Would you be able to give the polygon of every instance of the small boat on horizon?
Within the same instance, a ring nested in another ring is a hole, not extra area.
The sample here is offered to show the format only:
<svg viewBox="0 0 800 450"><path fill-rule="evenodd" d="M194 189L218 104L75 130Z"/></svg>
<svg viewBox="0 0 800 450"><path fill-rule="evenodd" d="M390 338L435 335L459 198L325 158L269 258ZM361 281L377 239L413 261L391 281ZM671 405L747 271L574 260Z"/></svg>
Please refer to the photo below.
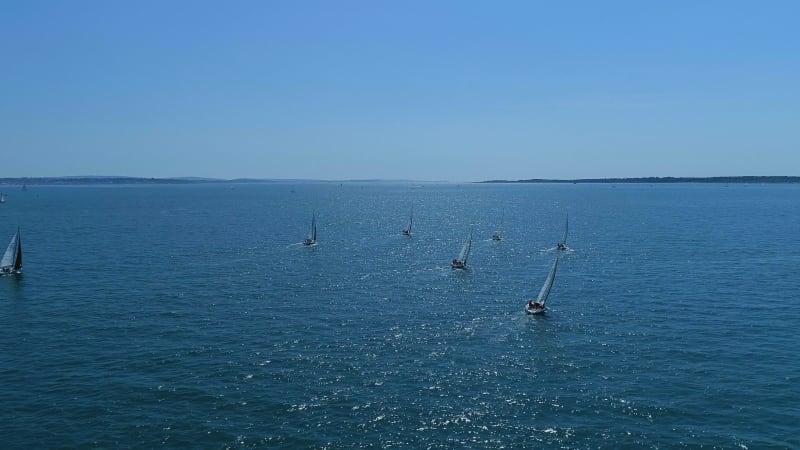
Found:
<svg viewBox="0 0 800 450"><path fill-rule="evenodd" d="M545 305L550 292L553 285L559 260L558 255L556 258L545 282L540 291L536 300L529 300L525 309L527 314L536 315L541 315L545 313L546 309Z"/></svg>
<svg viewBox="0 0 800 450"><path fill-rule="evenodd" d="M472 237L472 230L470 229L468 238L463 245L459 254L457 258L452 261L451 266L454 269L466 269L469 255L471 249Z"/></svg>
<svg viewBox="0 0 800 450"><path fill-rule="evenodd" d="M312 214L312 219L310 231L308 237L303 241L303 245L308 246L312 246L316 244L317 237L317 233L316 224L315 214Z"/></svg>
<svg viewBox="0 0 800 450"><path fill-rule="evenodd" d="M0 203L4 203L6 202L6 198L4 193L0 192Z"/></svg>
<svg viewBox="0 0 800 450"><path fill-rule="evenodd" d="M22 249L19 226L18 230L12 238L5 252L0 260L0 276L6 275L19 274L21 273L22 265Z"/></svg>

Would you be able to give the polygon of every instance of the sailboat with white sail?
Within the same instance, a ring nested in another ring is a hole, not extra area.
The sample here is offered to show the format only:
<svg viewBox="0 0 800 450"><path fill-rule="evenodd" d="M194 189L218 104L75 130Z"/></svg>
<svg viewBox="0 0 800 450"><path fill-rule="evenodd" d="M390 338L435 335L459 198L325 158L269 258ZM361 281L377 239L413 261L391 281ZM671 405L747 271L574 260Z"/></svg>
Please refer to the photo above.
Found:
<svg viewBox="0 0 800 450"><path fill-rule="evenodd" d="M569 228L568 213L566 217L565 229L564 233L563 240L557 244L557 249L560 250L564 250L562 251L568 250L568 248L566 244L567 240L568 232Z"/></svg>
<svg viewBox="0 0 800 450"><path fill-rule="evenodd" d="M312 214L312 219L311 226L308 237L303 241L303 245L307 246L311 246L316 245L317 235L316 221L315 214Z"/></svg>
<svg viewBox="0 0 800 450"><path fill-rule="evenodd" d="M502 215L501 218L499 225L496 231L492 236L492 240L497 241L501 241L503 238L502 234L504 225L504 215Z"/></svg>
<svg viewBox="0 0 800 450"><path fill-rule="evenodd" d="M413 206L411 209L409 225L407 229L402 230L402 234L406 236L411 236L411 232L413 223Z"/></svg>
<svg viewBox="0 0 800 450"><path fill-rule="evenodd" d="M4 193L0 192L0 203L4 203L6 202L6 198Z"/></svg>
<svg viewBox="0 0 800 450"><path fill-rule="evenodd" d="M469 256L471 248L472 240L472 231L471 229L468 238L463 245L459 254L457 258L452 261L451 265L453 269L466 269Z"/></svg>
<svg viewBox="0 0 800 450"><path fill-rule="evenodd" d="M545 282L540 291L536 300L529 300L526 306L526 313L528 314L537 315L544 314L546 309L545 305L554 282L559 260L558 255L556 258Z"/></svg>
<svg viewBox="0 0 800 450"><path fill-rule="evenodd" d="M22 248L19 228L12 238L5 252L0 260L0 276L5 275L17 274L21 273L22 265Z"/></svg>

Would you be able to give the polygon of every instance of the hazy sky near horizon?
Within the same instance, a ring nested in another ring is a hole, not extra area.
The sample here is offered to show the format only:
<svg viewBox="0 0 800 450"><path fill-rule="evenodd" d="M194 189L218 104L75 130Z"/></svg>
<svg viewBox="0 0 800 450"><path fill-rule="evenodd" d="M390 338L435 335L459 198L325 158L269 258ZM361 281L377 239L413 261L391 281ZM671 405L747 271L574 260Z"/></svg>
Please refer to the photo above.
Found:
<svg viewBox="0 0 800 450"><path fill-rule="evenodd" d="M0 177L94 175L352 179L370 178L466 181L493 179L753 175L800 175L800 1L677 1L673 2L415 1L231 1L0 1L0 152Z"/></svg>

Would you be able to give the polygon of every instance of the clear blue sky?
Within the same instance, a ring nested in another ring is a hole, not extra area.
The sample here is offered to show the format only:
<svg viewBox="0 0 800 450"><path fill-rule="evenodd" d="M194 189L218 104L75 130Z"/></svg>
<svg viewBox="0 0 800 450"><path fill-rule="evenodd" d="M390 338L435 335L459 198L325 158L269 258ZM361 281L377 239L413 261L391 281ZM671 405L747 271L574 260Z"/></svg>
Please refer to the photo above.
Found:
<svg viewBox="0 0 800 450"><path fill-rule="evenodd" d="M352 179L365 178L469 181L490 179L750 175L800 175L800 2L794 1L584 1L431 2L427 1L0 1L0 177L80 175L179 176Z"/></svg>

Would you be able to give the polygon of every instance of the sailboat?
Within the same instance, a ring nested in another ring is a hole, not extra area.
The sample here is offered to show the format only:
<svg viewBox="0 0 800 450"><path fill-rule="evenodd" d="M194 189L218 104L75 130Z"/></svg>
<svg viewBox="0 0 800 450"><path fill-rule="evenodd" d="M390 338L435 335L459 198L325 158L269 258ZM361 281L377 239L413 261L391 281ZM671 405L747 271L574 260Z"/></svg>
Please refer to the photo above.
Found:
<svg viewBox="0 0 800 450"><path fill-rule="evenodd" d="M526 306L526 313L534 315L544 314L546 309L545 308L546 301L553 285L557 269L559 259L557 255L550 272L535 301L529 300Z"/></svg>
<svg viewBox="0 0 800 450"><path fill-rule="evenodd" d="M566 244L567 240L569 226L568 221L568 213L566 217L565 229L564 233L563 240L557 244L557 249L560 250L567 250L568 248Z"/></svg>
<svg viewBox="0 0 800 450"><path fill-rule="evenodd" d="M316 243L317 236L316 223L315 215L316 214L312 215L312 219L311 228L308 237L303 241L303 245L310 246L317 244Z"/></svg>
<svg viewBox="0 0 800 450"><path fill-rule="evenodd" d="M0 276L3 275L17 274L21 273L22 265L22 248L19 228L12 238L5 252L0 260Z"/></svg>
<svg viewBox="0 0 800 450"><path fill-rule="evenodd" d="M503 238L501 233L503 229L504 221L504 216L505 215L501 216L501 220L497 230L492 236L492 240L497 241L501 241Z"/></svg>
<svg viewBox="0 0 800 450"><path fill-rule="evenodd" d="M471 249L472 237L472 231L471 229L468 238L463 245L461 250L457 258L452 261L451 265L453 269L466 269L468 257Z"/></svg>
<svg viewBox="0 0 800 450"><path fill-rule="evenodd" d="M0 193L0 203L5 203L6 201L6 200L5 193L4 195L1 191Z"/></svg>
<svg viewBox="0 0 800 450"><path fill-rule="evenodd" d="M403 230L402 233L402 234L406 236L410 236L413 223L413 207L412 207L410 215L410 220L408 228Z"/></svg>

